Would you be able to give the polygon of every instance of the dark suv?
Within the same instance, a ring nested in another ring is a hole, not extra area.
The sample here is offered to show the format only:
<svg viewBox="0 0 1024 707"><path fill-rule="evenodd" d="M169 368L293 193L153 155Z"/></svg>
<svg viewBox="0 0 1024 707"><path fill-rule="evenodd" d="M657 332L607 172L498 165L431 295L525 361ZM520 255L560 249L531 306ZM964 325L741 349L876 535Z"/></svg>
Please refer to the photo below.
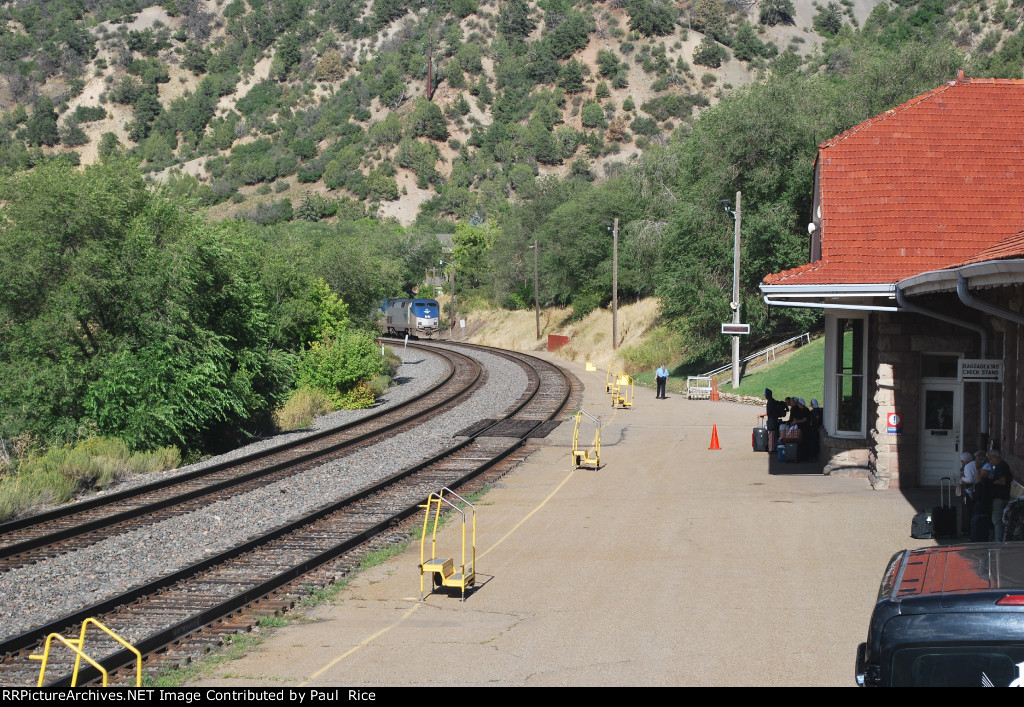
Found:
<svg viewBox="0 0 1024 707"><path fill-rule="evenodd" d="M866 643L858 645L855 677L859 685L869 686L1024 686L1024 543L976 544L905 550L893 555L883 576Z"/></svg>

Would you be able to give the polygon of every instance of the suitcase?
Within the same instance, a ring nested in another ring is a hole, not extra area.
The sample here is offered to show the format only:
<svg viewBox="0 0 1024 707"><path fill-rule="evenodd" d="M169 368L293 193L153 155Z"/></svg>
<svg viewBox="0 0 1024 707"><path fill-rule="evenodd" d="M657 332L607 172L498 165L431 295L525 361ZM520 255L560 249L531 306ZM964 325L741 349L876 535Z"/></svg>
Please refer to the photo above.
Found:
<svg viewBox="0 0 1024 707"><path fill-rule="evenodd" d="M943 477L940 481L940 505L925 510L915 515L912 521L911 537L918 539L930 539L956 536L956 509L951 505L952 491L952 480L948 477Z"/></svg>
<svg viewBox="0 0 1024 707"><path fill-rule="evenodd" d="M799 445L795 442L787 442L786 444L780 445L784 450L784 461L789 462L797 462L799 458Z"/></svg>
<svg viewBox="0 0 1024 707"><path fill-rule="evenodd" d="M940 505L932 509L932 517L934 533L936 538L957 537L957 516L956 509L952 504L952 493L953 485L950 477L943 477L940 481Z"/></svg>
<svg viewBox="0 0 1024 707"><path fill-rule="evenodd" d="M752 436L752 447L754 452L769 452L769 432L766 428L758 427L753 429Z"/></svg>
<svg viewBox="0 0 1024 707"><path fill-rule="evenodd" d="M930 539L934 538L933 520L932 514L934 509L929 508L916 514L913 518L912 523L911 536L916 539Z"/></svg>

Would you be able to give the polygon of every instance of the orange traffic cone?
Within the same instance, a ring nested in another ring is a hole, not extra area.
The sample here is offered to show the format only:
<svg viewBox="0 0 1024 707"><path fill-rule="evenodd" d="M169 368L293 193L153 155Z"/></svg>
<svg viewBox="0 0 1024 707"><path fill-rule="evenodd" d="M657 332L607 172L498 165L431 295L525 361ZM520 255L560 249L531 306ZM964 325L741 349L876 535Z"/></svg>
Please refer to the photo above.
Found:
<svg viewBox="0 0 1024 707"><path fill-rule="evenodd" d="M709 450L720 450L719 442L717 432L717 425L713 423L713 428L710 447L709 445Z"/></svg>

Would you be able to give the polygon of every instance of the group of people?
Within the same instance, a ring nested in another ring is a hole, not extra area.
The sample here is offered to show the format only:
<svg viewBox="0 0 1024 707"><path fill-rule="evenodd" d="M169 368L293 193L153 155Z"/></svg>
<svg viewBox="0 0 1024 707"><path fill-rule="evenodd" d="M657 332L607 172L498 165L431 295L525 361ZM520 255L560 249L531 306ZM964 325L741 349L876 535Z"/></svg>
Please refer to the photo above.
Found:
<svg viewBox="0 0 1024 707"><path fill-rule="evenodd" d="M803 398L787 397L783 400L774 399L771 389L764 389L764 395L766 399L765 425L769 432L769 452L774 451L776 445L783 437L796 439L798 446L798 458L803 459L816 457L819 451L820 440L818 430L823 426L823 411L816 399L812 399L809 408Z"/></svg>
<svg viewBox="0 0 1024 707"><path fill-rule="evenodd" d="M992 450L988 452L979 451L972 455L966 452L961 455L961 477L960 481L964 503L964 512L962 522L962 531L968 532L971 542L984 542L991 539L998 543L1006 540L1005 510L1010 500L1012 473L998 450Z"/></svg>

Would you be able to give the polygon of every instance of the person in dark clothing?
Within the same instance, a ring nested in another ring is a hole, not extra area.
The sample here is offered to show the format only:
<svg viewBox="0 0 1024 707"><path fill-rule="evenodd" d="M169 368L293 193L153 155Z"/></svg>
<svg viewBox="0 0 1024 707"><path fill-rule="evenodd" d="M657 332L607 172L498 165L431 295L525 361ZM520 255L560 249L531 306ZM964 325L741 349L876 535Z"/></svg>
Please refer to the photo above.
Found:
<svg viewBox="0 0 1024 707"><path fill-rule="evenodd" d="M810 453L810 442L812 422L812 417L802 398L795 398L790 409L789 423L796 426L799 431L798 446L798 459L802 460L808 458Z"/></svg>
<svg viewBox="0 0 1024 707"><path fill-rule="evenodd" d="M766 421L765 426L769 432L769 443L768 452L774 452L777 444L781 417L785 416L787 411L784 403L773 398L773 392L769 389L765 389L764 393L766 400Z"/></svg>
<svg viewBox="0 0 1024 707"><path fill-rule="evenodd" d="M991 520L993 528L993 538L995 542L1004 542L1003 511L1010 498L1010 483L1012 479L1012 474L1008 465L1002 458L999 450L991 450L988 455L988 460L992 468L988 478L991 483Z"/></svg>
<svg viewBox="0 0 1024 707"><path fill-rule="evenodd" d="M812 458L817 458L820 450L820 434L819 430L823 427L823 410L816 399L811 399L810 417L811 415L810 437L808 440L808 456Z"/></svg>
<svg viewBox="0 0 1024 707"><path fill-rule="evenodd" d="M970 525L970 542L987 542L991 531L992 493L992 483L989 478L992 468L990 464L986 464L977 470L977 478L974 488L974 505Z"/></svg>
<svg viewBox="0 0 1024 707"><path fill-rule="evenodd" d="M783 425L790 426L795 424L794 413L796 410L796 399L791 397L786 397L784 400L786 418L782 420Z"/></svg>

